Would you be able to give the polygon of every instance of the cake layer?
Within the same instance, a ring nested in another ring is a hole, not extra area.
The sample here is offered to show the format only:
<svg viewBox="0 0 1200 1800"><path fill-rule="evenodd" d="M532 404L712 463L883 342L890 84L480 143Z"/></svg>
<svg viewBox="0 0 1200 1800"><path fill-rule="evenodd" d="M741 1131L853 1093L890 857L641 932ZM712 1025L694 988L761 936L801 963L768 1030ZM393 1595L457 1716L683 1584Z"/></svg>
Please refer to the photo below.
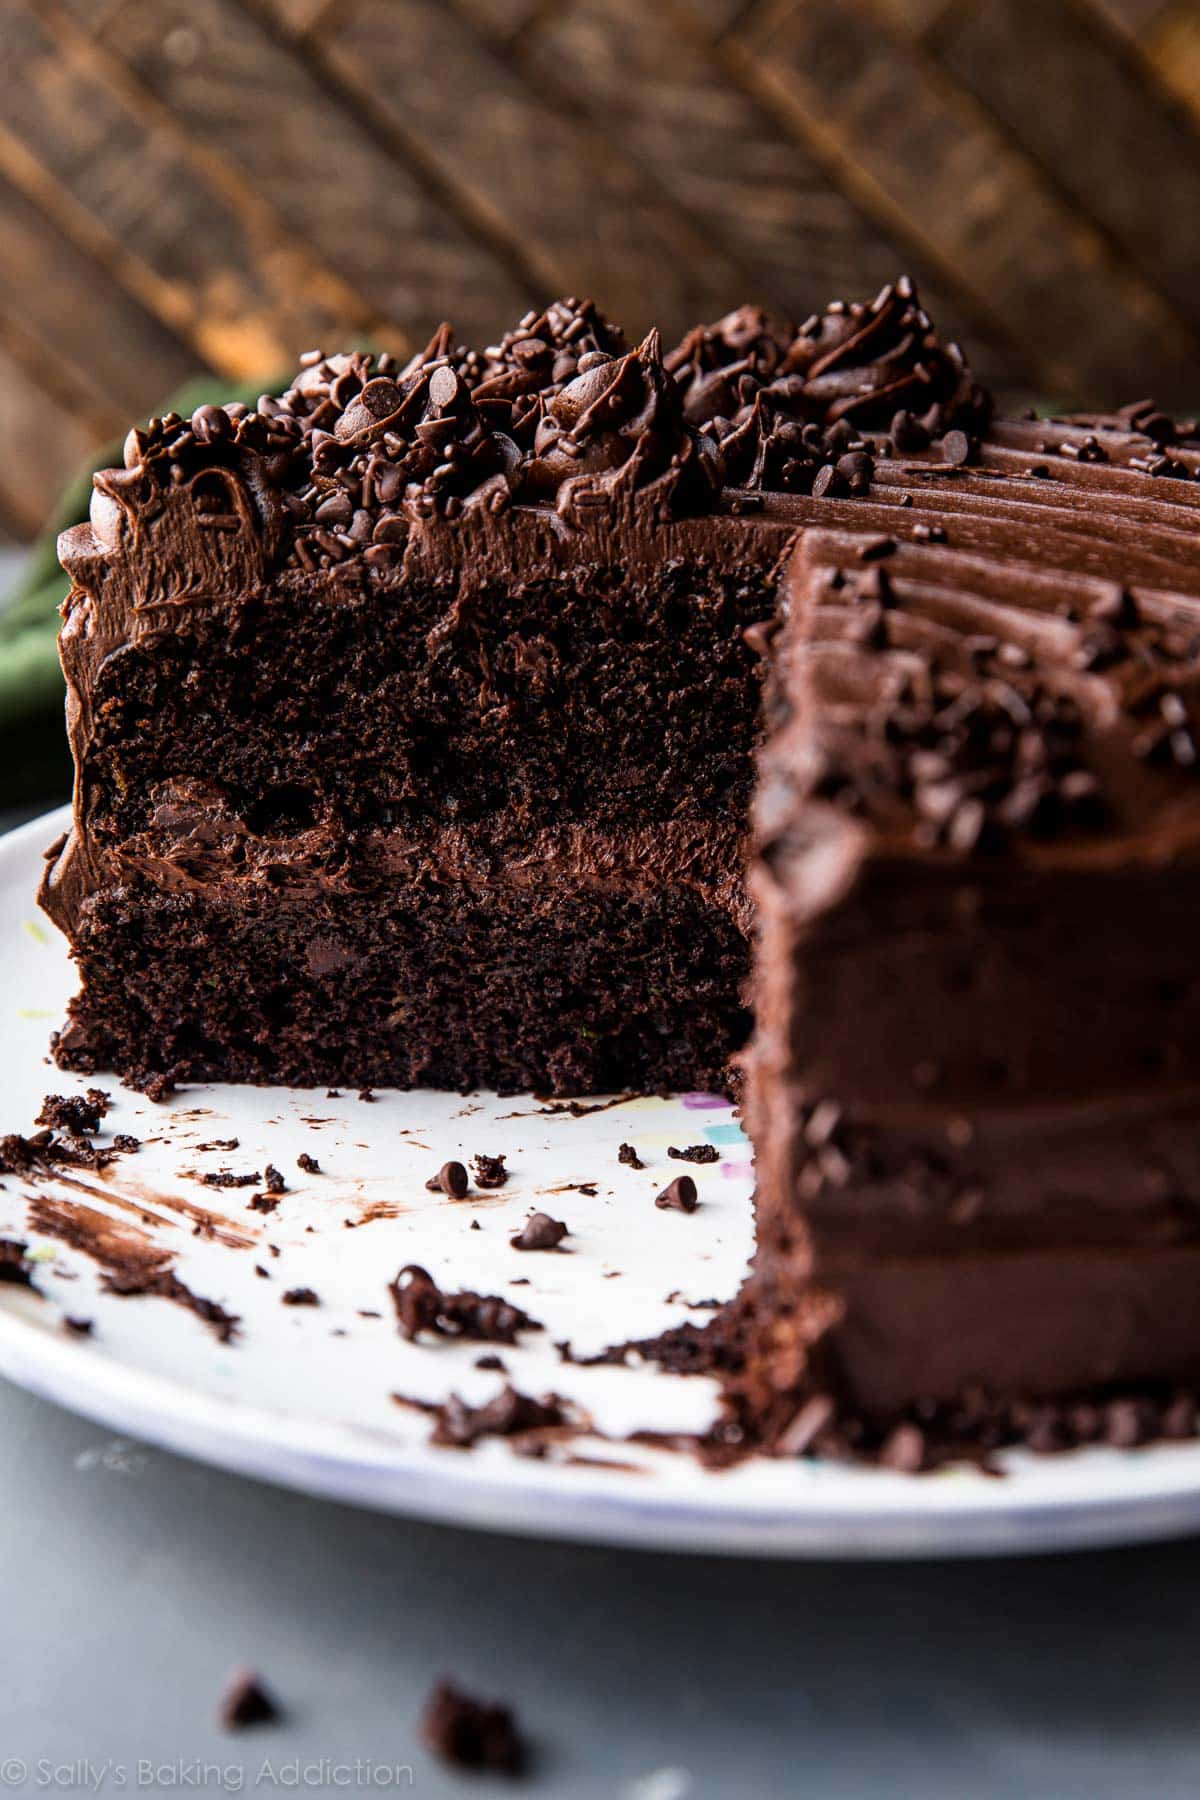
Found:
<svg viewBox="0 0 1200 1800"><path fill-rule="evenodd" d="M562 1093L720 1087L748 1024L743 995L750 952L736 832L677 825L607 833L579 827L511 839L488 829L449 827L414 839L394 831L345 840L325 829L267 839L192 793L73 887L70 862L50 874L44 903L69 926L83 987L58 1046L59 1061L77 1069L112 1068L132 1078L215 1079L294 1085L357 1084Z"/></svg>
<svg viewBox="0 0 1200 1800"><path fill-rule="evenodd" d="M1200 1243L1200 1089L1165 1090L1120 1101L1109 1095L1056 1103L1041 1101L957 1111L934 1105L876 1108L811 1098L801 1089L770 1077L750 1052L746 1117L759 1150L759 1248L764 1263L788 1264L803 1278L825 1279L882 1259L980 1256L1036 1249L1065 1252Z"/></svg>
<svg viewBox="0 0 1200 1800"><path fill-rule="evenodd" d="M918 855L909 860L874 855L856 831L845 844L836 820L833 847L818 839L825 822L755 872L753 888L762 922L761 978L755 987L760 1057L778 1071L797 1070L807 1093L887 1106L931 1097L944 1107L1009 1106L1026 1098L1118 1100L1200 1080L1200 976L1195 955L1195 922L1200 913L1200 871L1195 862L1131 855L1125 864L1047 871L1006 861L953 864ZM813 910L814 891L836 853L845 892L825 890L828 910Z"/></svg>
<svg viewBox="0 0 1200 1800"><path fill-rule="evenodd" d="M180 779L219 783L227 802L268 833L336 820L348 827L486 818L506 809L530 827L562 820L633 824L650 817L746 815L760 697L759 662L742 633L774 610L774 562L791 533L787 519L747 524L727 516L671 526L627 517L557 535L540 511L524 508L462 521L452 539L418 525L401 564L382 572L363 568L281 575L226 592L187 592L134 603L120 568L93 551L65 554L81 586L69 604L60 646L72 694L72 736L80 766L79 826L99 842L114 844L148 824L165 785Z"/></svg>
<svg viewBox="0 0 1200 1800"><path fill-rule="evenodd" d="M922 1417L938 1407L987 1405L1001 1411L1060 1398L1130 1392L1153 1382L1184 1386L1200 1379L1200 1311L1194 1302L1200 1277L1200 1244L1140 1250L1040 1251L976 1257L884 1260L844 1273L832 1287L801 1282L788 1270L753 1275L741 1303L749 1366L737 1381L739 1395L755 1416L781 1432L809 1398L828 1395L851 1416L887 1427L903 1417Z"/></svg>

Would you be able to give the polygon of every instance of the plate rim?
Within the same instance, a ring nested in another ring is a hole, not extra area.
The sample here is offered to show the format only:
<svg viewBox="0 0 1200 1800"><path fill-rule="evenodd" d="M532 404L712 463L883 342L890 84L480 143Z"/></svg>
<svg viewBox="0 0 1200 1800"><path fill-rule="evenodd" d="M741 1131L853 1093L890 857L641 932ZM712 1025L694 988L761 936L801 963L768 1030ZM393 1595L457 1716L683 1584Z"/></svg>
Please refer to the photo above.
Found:
<svg viewBox="0 0 1200 1800"><path fill-rule="evenodd" d="M863 1503L832 1502L799 1483L794 1505L751 1496L733 1506L708 1503L704 1488L636 1491L617 1471L582 1471L386 1439L354 1425L265 1409L240 1400L208 1395L145 1367L134 1367L21 1314L22 1289L12 1289L12 1304L0 1305L0 1374L27 1391L107 1427L216 1468L314 1496L433 1522L569 1541L665 1551L746 1556L841 1559L948 1557L1042 1552L1165 1539L1200 1530L1200 1445L1192 1445L1194 1469L1171 1460L1190 1447L1171 1445L1101 1455L1130 1458L1144 1473L1152 1461L1154 1478L1120 1493L1119 1462L1109 1463L1094 1492L1041 1498L1021 1493L1019 1472L1001 1479L926 1488L928 1477L904 1478L863 1470ZM46 847L72 818L69 803L0 835L0 867L7 869ZM864 1484L878 1480L885 1486L873 1497ZM721 1472L707 1472L704 1480L724 1481ZM911 1493L891 1484L912 1481Z"/></svg>

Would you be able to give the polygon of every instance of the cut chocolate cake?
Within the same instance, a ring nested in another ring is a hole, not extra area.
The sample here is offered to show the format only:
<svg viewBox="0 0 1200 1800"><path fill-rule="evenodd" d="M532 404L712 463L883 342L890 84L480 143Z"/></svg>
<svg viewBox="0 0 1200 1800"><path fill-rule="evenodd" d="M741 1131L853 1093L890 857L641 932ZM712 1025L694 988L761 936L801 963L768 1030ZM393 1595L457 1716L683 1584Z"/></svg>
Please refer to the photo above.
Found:
<svg viewBox="0 0 1200 1800"><path fill-rule="evenodd" d="M156 421L127 440L125 469L98 475L91 521L61 541L72 585L61 642L77 776L73 830L49 866L42 901L69 936L83 983L56 1051L64 1065L129 1077L586 1091L721 1086L755 1016L744 1068L758 1171L756 1264L741 1298L715 1329L741 1434L784 1448L902 1445L892 1460L917 1467L936 1431L949 1443L1102 1435L1105 1399L1170 1411L1173 1383L1200 1381L1200 975L1190 929L1200 904L1195 708L1200 679L1200 440L1146 403L1109 418L996 420L957 348L941 344L907 281L862 304L833 306L794 330L747 306L662 354L654 333L634 350L591 305L561 301L477 355L444 328L413 362L311 354L283 396Z"/></svg>
<svg viewBox="0 0 1200 1800"><path fill-rule="evenodd" d="M746 1033L749 924L742 851L759 717L758 625L772 616L777 563L814 505L813 489L862 495L872 470L859 420L885 428L899 401L920 409L922 437L987 411L957 351L940 345L906 282L863 305L834 308L795 333L747 310L692 338L664 364L654 334L632 352L592 307L563 301L479 356L457 347L447 328L403 370L386 358L309 355L289 392L250 411L210 407L130 433L123 470L98 475L91 524L64 534L61 556L74 581L61 640L77 774L74 830L48 875L43 902L70 936L83 984L57 1053L68 1066L146 1077L551 1090L717 1087Z"/></svg>

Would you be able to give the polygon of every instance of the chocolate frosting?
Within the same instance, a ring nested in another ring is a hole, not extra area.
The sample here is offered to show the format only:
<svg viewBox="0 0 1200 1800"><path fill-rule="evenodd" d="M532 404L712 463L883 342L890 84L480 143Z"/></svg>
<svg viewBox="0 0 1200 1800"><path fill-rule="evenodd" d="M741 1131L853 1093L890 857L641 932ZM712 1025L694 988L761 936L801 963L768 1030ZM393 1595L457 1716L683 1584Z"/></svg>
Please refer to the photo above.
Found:
<svg viewBox="0 0 1200 1800"><path fill-rule="evenodd" d="M657 332L651 332L637 350L615 358L594 350L581 357L576 377L544 401L530 456L522 471L521 492L530 498L552 500L560 514L568 519L590 508L608 508L616 492L653 488L662 500L664 513L707 511L720 491L722 472L713 441L692 430L684 420L678 396L665 371Z"/></svg>
<svg viewBox="0 0 1200 1800"><path fill-rule="evenodd" d="M960 347L940 341L910 279L903 276L868 302L835 302L797 328L776 323L758 307L742 307L710 326L696 327L665 359L679 387L686 416L692 424L715 432L728 459L731 480L739 485L809 491L817 470L865 444L854 440L867 432L886 432L901 414L908 437L927 442L954 427L979 430L991 414L991 399L973 378ZM775 437L774 454L762 446Z"/></svg>
<svg viewBox="0 0 1200 1800"><path fill-rule="evenodd" d="M710 513L730 505L730 491L865 495L874 469L861 428L884 428L898 406L918 409L931 430L984 418L988 407L955 345L942 346L905 278L868 303L832 306L797 331L778 328L751 307L694 333L664 362L654 331L633 351L591 302L567 298L531 315L481 355L458 343L448 324L403 368L389 355L306 353L293 383L281 396L263 395L254 408L204 406L187 421L173 414L129 435L123 469L96 476L91 535L68 534L62 543L65 565L87 586L86 558L125 553L142 601L253 583L283 566L309 571L354 562L380 573L396 565L416 526L436 521L449 537L466 514L516 505L552 509L569 529L641 492L654 518Z"/></svg>
<svg viewBox="0 0 1200 1800"><path fill-rule="evenodd" d="M1162 856L1200 847L1200 746L1200 600L1179 592L1145 589L991 560L943 546L896 546L864 567L861 539L834 532L810 534L788 577L791 622L772 681L771 709L780 730L766 759L763 810L787 806L771 783L874 823L887 839L919 850L978 855L1023 840L1034 846L1153 833Z"/></svg>
<svg viewBox="0 0 1200 1800"><path fill-rule="evenodd" d="M622 357L628 348L623 332L605 318L592 301L570 297L555 301L540 313L529 311L500 341L485 350L478 379L473 385L476 402L485 415L494 416L526 449L530 448L542 412L541 402L548 401L579 374L581 358L598 354L613 358Z"/></svg>

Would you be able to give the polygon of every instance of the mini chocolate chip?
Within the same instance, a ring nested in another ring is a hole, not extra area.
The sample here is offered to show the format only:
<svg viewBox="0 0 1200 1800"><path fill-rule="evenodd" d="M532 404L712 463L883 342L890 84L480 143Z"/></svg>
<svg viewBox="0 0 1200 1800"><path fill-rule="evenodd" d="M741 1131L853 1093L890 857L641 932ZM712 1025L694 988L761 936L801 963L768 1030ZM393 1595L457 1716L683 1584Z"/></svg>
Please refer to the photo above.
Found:
<svg viewBox="0 0 1200 1800"><path fill-rule="evenodd" d="M455 1199L461 1199L467 1194L469 1187L469 1177L465 1167L460 1161L446 1161L435 1176L425 1182L426 1190L443 1192Z"/></svg>
<svg viewBox="0 0 1200 1800"><path fill-rule="evenodd" d="M899 452L917 451L926 448L929 443L929 433L921 423L908 411L900 410L893 417L890 429L890 435L893 446Z"/></svg>
<svg viewBox="0 0 1200 1800"><path fill-rule="evenodd" d="M452 404L459 392L459 379L453 370L447 365L434 370L429 380L429 398L432 405L442 409Z"/></svg>
<svg viewBox="0 0 1200 1800"><path fill-rule="evenodd" d="M655 1198L655 1207L665 1210L679 1210L690 1214L696 1210L698 1203L697 1189L693 1178L688 1175L681 1175L672 1180Z"/></svg>
<svg viewBox="0 0 1200 1800"><path fill-rule="evenodd" d="M976 441L966 432L956 429L946 433L942 441L942 453L944 461L953 467L964 466L975 460L978 448Z"/></svg>
<svg viewBox="0 0 1200 1800"><path fill-rule="evenodd" d="M191 430L198 444L205 445L220 442L231 435L233 429L232 422L223 407L212 404L206 404L197 408L190 417Z"/></svg>
<svg viewBox="0 0 1200 1800"><path fill-rule="evenodd" d="M832 463L827 463L819 469L813 481L812 496L818 498L834 498L845 497L849 491L846 482Z"/></svg>
<svg viewBox="0 0 1200 1800"><path fill-rule="evenodd" d="M531 1214L521 1231L509 1239L511 1246L520 1251L540 1251L556 1249L564 1237L569 1234L569 1228L564 1222L556 1220L544 1212L537 1211Z"/></svg>
<svg viewBox="0 0 1200 1800"><path fill-rule="evenodd" d="M872 457L864 451L851 451L843 455L836 464L837 472L845 481L852 496L861 496L867 492L874 476L875 466Z"/></svg>

